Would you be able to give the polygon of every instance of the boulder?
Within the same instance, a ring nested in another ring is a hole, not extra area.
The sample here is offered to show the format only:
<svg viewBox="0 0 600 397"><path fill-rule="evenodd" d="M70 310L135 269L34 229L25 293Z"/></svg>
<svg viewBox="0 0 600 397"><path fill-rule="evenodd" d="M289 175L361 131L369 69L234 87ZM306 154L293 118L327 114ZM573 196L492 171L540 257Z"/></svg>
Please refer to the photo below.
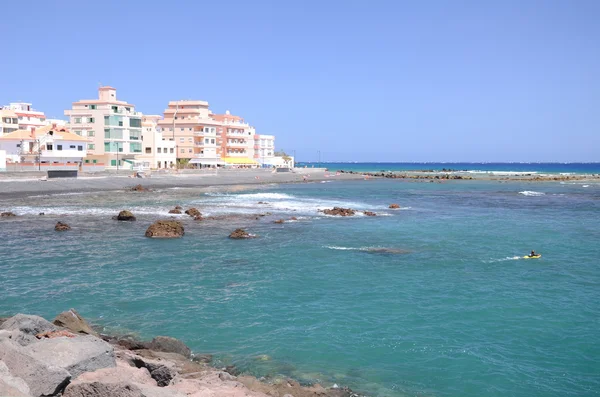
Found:
<svg viewBox="0 0 600 397"><path fill-rule="evenodd" d="M211 354L196 354L192 356L192 361L200 363L208 364L208 363L212 362L213 358L213 355Z"/></svg>
<svg viewBox="0 0 600 397"><path fill-rule="evenodd" d="M392 203L394 204L390 204L388 208L393 209L398 209L400 208L399 204L398 204Z"/></svg>
<svg viewBox="0 0 600 397"><path fill-rule="evenodd" d="M55 225L55 231L67 231L71 229L71 227L67 224L60 221Z"/></svg>
<svg viewBox="0 0 600 397"><path fill-rule="evenodd" d="M190 216L195 218L196 217L201 217L202 215L199 210L198 210L195 208L190 208L184 212Z"/></svg>
<svg viewBox="0 0 600 397"><path fill-rule="evenodd" d="M46 213L42 212L37 215L41 216L44 216L45 214Z"/></svg>
<svg viewBox="0 0 600 397"><path fill-rule="evenodd" d="M196 221L201 221L205 219L200 215L199 216L195 216L194 219Z"/></svg>
<svg viewBox="0 0 600 397"><path fill-rule="evenodd" d="M82 335L74 338L66 338L64 337L40 340L23 348L24 353L33 357L51 367L56 367L65 369L74 378L83 373L97 370L101 368L116 367L114 350L112 346L100 339L90 335Z"/></svg>
<svg viewBox="0 0 600 397"><path fill-rule="evenodd" d="M179 210L180 210L184 209L180 206L178 205L173 208Z"/></svg>
<svg viewBox="0 0 600 397"><path fill-rule="evenodd" d="M43 396L59 394L65 387L71 378L71 374L65 369L47 363L37 357L33 356L23 347L5 339L0 341L0 362L3 362L9 370L11 376L22 379L29 388L29 393L33 396Z"/></svg>
<svg viewBox="0 0 600 397"><path fill-rule="evenodd" d="M140 184L137 185L131 188L131 191L135 191L142 192L148 191L150 190L144 187Z"/></svg>
<svg viewBox="0 0 600 397"><path fill-rule="evenodd" d="M0 329L10 331L19 331L23 333L34 337L40 333L52 331L58 331L57 327L43 318L38 316L32 315L18 314L7 319L2 325Z"/></svg>
<svg viewBox="0 0 600 397"><path fill-rule="evenodd" d="M177 209L172 209L167 212L170 214L180 214L182 213L181 210Z"/></svg>
<svg viewBox="0 0 600 397"><path fill-rule="evenodd" d="M279 220L275 220L274 223L279 224L283 224L284 222L284 220L282 219L277 219Z"/></svg>
<svg viewBox="0 0 600 397"><path fill-rule="evenodd" d="M229 236L229 238L234 239L245 239L254 238L257 236L252 234L251 234L242 229L235 229Z"/></svg>
<svg viewBox="0 0 600 397"><path fill-rule="evenodd" d="M187 358L191 358L191 352L190 348L181 341L175 338L170 337L166 336L156 336L151 342L148 349L162 352L175 353L183 355Z"/></svg>
<svg viewBox="0 0 600 397"><path fill-rule="evenodd" d="M12 212L2 212L1 214L0 212L0 217L15 217L16 215Z"/></svg>
<svg viewBox="0 0 600 397"><path fill-rule="evenodd" d="M145 395L137 385L128 382L114 383L92 382L90 383L71 383L65 390L62 396L65 397L88 397L92 396L97 397L146 397Z"/></svg>
<svg viewBox="0 0 600 397"><path fill-rule="evenodd" d="M131 212L127 210L123 210L122 212L121 210L116 218L116 220L123 221L134 221L137 219L136 218Z"/></svg>
<svg viewBox="0 0 600 397"><path fill-rule="evenodd" d="M0 396L14 396L12 397L30 396L30 391L29 387L25 381L21 378L12 376L8 368L4 362L0 361Z"/></svg>
<svg viewBox="0 0 600 397"><path fill-rule="evenodd" d="M292 217L291 216L290 221L296 221L299 220L295 217Z"/></svg>
<svg viewBox="0 0 600 397"><path fill-rule="evenodd" d="M335 207L332 209L328 209L322 210L322 212L328 215L341 216L345 217L348 216L354 216L356 211L348 208Z"/></svg>
<svg viewBox="0 0 600 397"><path fill-rule="evenodd" d="M167 220L159 220L154 223L146 230L145 235L146 237L157 238L178 238L184 236L184 228L181 222L177 221Z"/></svg>
<svg viewBox="0 0 600 397"><path fill-rule="evenodd" d="M157 382L153 380L147 368L143 367L139 367L132 365L126 360L118 359L116 367L99 369L95 371L83 373L72 382L75 383L81 383L104 382L109 383L134 382L137 384L156 386Z"/></svg>
<svg viewBox="0 0 600 397"><path fill-rule="evenodd" d="M11 341L20 345L25 346L37 342L38 339L34 336L30 334L26 334L18 330L11 330L13 331L5 330L0 330L0 340L6 340Z"/></svg>
<svg viewBox="0 0 600 397"><path fill-rule="evenodd" d="M371 211L363 211L363 214L367 216L376 216L376 213L375 213Z"/></svg>
<svg viewBox="0 0 600 397"><path fill-rule="evenodd" d="M53 320L53 324L57 325L57 326L66 328L76 333L82 333L96 336L99 337L98 333L93 330L86 320L82 318L76 310L71 308L70 310L61 313Z"/></svg>

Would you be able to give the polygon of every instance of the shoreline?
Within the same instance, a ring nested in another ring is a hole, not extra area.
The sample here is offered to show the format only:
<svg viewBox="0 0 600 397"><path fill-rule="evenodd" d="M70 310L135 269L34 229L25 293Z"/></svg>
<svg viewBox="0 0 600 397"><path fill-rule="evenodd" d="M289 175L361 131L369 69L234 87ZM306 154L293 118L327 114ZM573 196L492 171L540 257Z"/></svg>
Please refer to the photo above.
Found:
<svg viewBox="0 0 600 397"><path fill-rule="evenodd" d="M212 354L195 353L181 340L167 336L156 336L150 341L139 340L129 335L112 335L102 333L103 327L92 326L73 309L61 313L51 322L35 315L17 314L11 317L0 318L0 395L27 397L58 396L73 397L88 396L107 397L126 395L164 397L199 397L207 395L215 395L229 397L365 397L344 386L323 387L319 384L302 385L296 380L283 376L270 382L239 372L234 365L223 368L214 367Z"/></svg>

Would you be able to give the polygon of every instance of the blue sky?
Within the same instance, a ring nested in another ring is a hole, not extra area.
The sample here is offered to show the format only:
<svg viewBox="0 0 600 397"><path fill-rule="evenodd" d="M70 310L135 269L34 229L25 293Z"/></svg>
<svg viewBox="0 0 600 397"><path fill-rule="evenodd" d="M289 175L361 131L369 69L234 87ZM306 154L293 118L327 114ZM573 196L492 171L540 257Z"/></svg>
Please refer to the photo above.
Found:
<svg viewBox="0 0 600 397"><path fill-rule="evenodd" d="M0 70L0 105L19 100L30 102L49 116L61 117L74 100L94 98L99 83L116 87L119 98L134 104L141 112L161 114L170 99L200 99L209 101L213 112L229 111L242 116L264 134L275 134L277 147L297 154L298 160L315 161L319 149L325 161L600 161L600 0L383 1L263 1L110 1L40 1L3 3L0 33L4 43Z"/></svg>

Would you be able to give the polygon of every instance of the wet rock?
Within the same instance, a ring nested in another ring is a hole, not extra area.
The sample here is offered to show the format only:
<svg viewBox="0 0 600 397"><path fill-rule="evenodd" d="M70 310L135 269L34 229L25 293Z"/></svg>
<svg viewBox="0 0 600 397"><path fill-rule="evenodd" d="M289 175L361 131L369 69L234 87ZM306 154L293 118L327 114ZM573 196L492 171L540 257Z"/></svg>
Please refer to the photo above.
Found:
<svg viewBox="0 0 600 397"><path fill-rule="evenodd" d="M198 210L195 208L190 208L184 212L186 213L186 214L194 218L197 217L201 217L202 215L199 210Z"/></svg>
<svg viewBox="0 0 600 397"><path fill-rule="evenodd" d="M46 213L42 212L37 215L41 216L44 216L45 214Z"/></svg>
<svg viewBox="0 0 600 397"><path fill-rule="evenodd" d="M283 224L284 222L284 220L282 219L277 219L279 220L275 220L274 223L279 224Z"/></svg>
<svg viewBox="0 0 600 397"><path fill-rule="evenodd" d="M170 337L166 336L157 336L150 342L149 348L156 351L181 354L187 358L191 358L191 352L190 348L181 341L175 338Z"/></svg>
<svg viewBox="0 0 600 397"><path fill-rule="evenodd" d="M172 214L181 214L182 212L181 210L177 209L172 209L167 213Z"/></svg>
<svg viewBox="0 0 600 397"><path fill-rule="evenodd" d="M290 220L292 221L296 221L299 220L295 217L291 217Z"/></svg>
<svg viewBox="0 0 600 397"><path fill-rule="evenodd" d="M230 365L225 367L224 371L234 376L237 376L241 374L241 371L234 365Z"/></svg>
<svg viewBox="0 0 600 397"><path fill-rule="evenodd" d="M192 361L200 363L208 364L208 363L212 362L213 358L213 355L211 354L196 354L192 356Z"/></svg>
<svg viewBox="0 0 600 397"><path fill-rule="evenodd" d="M247 239L254 238L257 236L256 235L248 233L243 229L235 229L229 236L229 238L234 239Z"/></svg>
<svg viewBox="0 0 600 397"><path fill-rule="evenodd" d="M47 332L58 331L59 329L54 325L41 317L33 315L18 314L7 319L2 325L0 329L10 331L19 331L27 335L35 336L41 333Z"/></svg>
<svg viewBox="0 0 600 397"><path fill-rule="evenodd" d="M266 205L269 203L267 202L260 201L256 204L265 205Z"/></svg>
<svg viewBox="0 0 600 397"><path fill-rule="evenodd" d="M196 221L201 221L205 219L200 215L199 216L195 216L193 219Z"/></svg>
<svg viewBox="0 0 600 397"><path fill-rule="evenodd" d="M76 333L82 333L97 336L99 336L98 333L93 330L86 320L82 318L76 310L71 308L70 310L61 313L53 320L53 324L57 325L57 326L66 328Z"/></svg>
<svg viewBox="0 0 600 397"><path fill-rule="evenodd" d="M17 215L12 212L2 212L1 214L0 212L0 217L17 217L15 216Z"/></svg>
<svg viewBox="0 0 600 397"><path fill-rule="evenodd" d="M182 210L184 209L180 206L178 205L174 207L174 209L181 210Z"/></svg>
<svg viewBox="0 0 600 397"><path fill-rule="evenodd" d="M376 216L376 213L375 213L371 211L363 211L363 214L367 216Z"/></svg>
<svg viewBox="0 0 600 397"><path fill-rule="evenodd" d="M341 216L345 217L347 216L351 216L355 215L356 211L348 208L335 207L332 209L327 209L320 211L328 215Z"/></svg>
<svg viewBox="0 0 600 397"><path fill-rule="evenodd" d="M178 238L184 236L184 228L181 222L177 221L167 220L161 220L154 223L146 230L145 235L146 237L157 238Z"/></svg>
<svg viewBox="0 0 600 397"><path fill-rule="evenodd" d="M388 208L393 209L398 209L400 208L399 204L397 204L393 203L395 204L390 204Z"/></svg>
<svg viewBox="0 0 600 397"><path fill-rule="evenodd" d="M120 221L134 221L137 219L136 218L131 212L127 210L123 210L122 212L121 210L116 218L116 219Z"/></svg>
<svg viewBox="0 0 600 397"><path fill-rule="evenodd" d="M144 192L148 191L150 190L144 187L140 184L137 185L131 188L131 191Z"/></svg>
<svg viewBox="0 0 600 397"><path fill-rule="evenodd" d="M55 225L55 231L66 231L71 230L71 227L67 224L60 221Z"/></svg>

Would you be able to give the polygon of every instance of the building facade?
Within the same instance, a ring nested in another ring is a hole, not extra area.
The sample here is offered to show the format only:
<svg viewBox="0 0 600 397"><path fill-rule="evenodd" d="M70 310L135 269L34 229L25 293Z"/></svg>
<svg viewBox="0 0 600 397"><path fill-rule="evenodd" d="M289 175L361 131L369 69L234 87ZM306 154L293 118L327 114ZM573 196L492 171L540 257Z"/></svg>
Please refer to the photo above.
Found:
<svg viewBox="0 0 600 397"><path fill-rule="evenodd" d="M254 139L255 147L255 159L260 163L262 167L269 167L274 165L275 151L275 137L272 135L265 135L261 134L259 135L255 135Z"/></svg>
<svg viewBox="0 0 600 397"><path fill-rule="evenodd" d="M47 125L46 121L46 117L43 112L34 110L31 103L18 102L14 103L11 103L7 106L5 106L5 109L9 109L15 113L18 119L19 129L33 130L34 129L43 127Z"/></svg>
<svg viewBox="0 0 600 397"><path fill-rule="evenodd" d="M6 151L8 161L14 163L68 164L79 165L83 163L87 153L87 140L84 138L72 133L65 127L54 126L45 126L38 129L30 130L21 129L4 135L0 137L0 150Z"/></svg>
<svg viewBox="0 0 600 397"><path fill-rule="evenodd" d="M150 168L162 169L175 168L176 162L175 141L164 137L158 125L158 121L162 118L158 115L142 115L142 153L134 158L148 163Z"/></svg>
<svg viewBox="0 0 600 397"><path fill-rule="evenodd" d="M105 164L107 168L116 168L124 166L125 160L133 160L136 155L142 154L142 114L135 110L135 106L124 101L117 100L116 89L108 86L98 88L98 99L81 100L72 104L72 109L65 111L65 115L69 118L68 126L76 134L87 139L88 145L88 156L90 160Z"/></svg>
<svg viewBox="0 0 600 397"><path fill-rule="evenodd" d="M13 111L7 108L2 108L0 111L0 136L6 134L19 130L18 118L17 114Z"/></svg>

